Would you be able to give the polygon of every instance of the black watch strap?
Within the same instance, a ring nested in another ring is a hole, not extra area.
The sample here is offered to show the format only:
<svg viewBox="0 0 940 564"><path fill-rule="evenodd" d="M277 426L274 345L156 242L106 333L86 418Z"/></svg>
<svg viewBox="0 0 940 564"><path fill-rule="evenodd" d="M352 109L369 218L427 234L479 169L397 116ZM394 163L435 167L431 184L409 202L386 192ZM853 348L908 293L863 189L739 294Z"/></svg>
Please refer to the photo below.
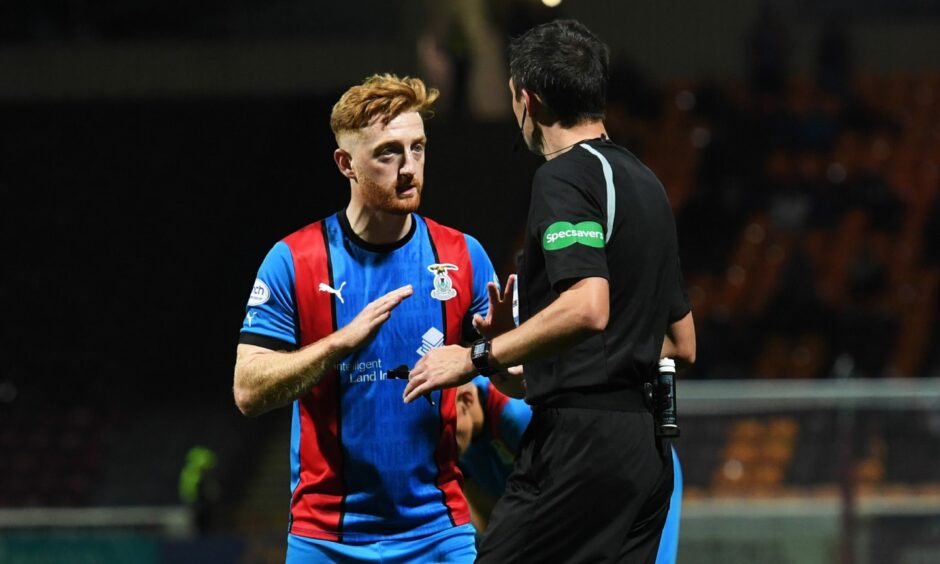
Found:
<svg viewBox="0 0 940 564"><path fill-rule="evenodd" d="M490 364L491 340L484 338L480 338L471 345L470 352L471 362L480 374L484 376L490 376L497 372Z"/></svg>

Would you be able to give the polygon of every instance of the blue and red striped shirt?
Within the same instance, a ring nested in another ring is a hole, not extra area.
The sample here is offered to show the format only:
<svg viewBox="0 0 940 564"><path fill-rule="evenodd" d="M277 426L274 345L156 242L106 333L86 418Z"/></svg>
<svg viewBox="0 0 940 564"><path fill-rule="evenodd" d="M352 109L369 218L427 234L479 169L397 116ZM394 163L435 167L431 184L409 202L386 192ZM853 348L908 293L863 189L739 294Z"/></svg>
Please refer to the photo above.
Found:
<svg viewBox="0 0 940 564"><path fill-rule="evenodd" d="M401 399L406 380L388 379L388 371L401 365L411 367L431 348L472 339L470 320L475 312L485 315L488 304L486 284L497 279L491 262L476 239L412 213L411 233L393 245L377 246L361 241L349 227L343 211L291 234L273 247L261 265L248 305L239 341L287 351L313 343L349 323L368 303L401 286L412 284L415 293L395 308L374 339L332 368L309 393L294 402L291 449L291 533L317 539L352 542L416 538L469 522L469 512L461 490L462 476L457 466L455 390L433 392L434 406L423 400L405 405Z"/></svg>

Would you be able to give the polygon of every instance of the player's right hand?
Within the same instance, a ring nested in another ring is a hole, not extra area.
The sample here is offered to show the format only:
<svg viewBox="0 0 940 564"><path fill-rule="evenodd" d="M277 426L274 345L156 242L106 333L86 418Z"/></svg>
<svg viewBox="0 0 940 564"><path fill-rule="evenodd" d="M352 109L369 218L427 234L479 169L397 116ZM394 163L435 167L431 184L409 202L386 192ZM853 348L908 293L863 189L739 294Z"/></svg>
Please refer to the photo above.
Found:
<svg viewBox="0 0 940 564"><path fill-rule="evenodd" d="M391 315L391 311L405 299L414 294L412 285L406 285L388 293L368 304L363 309L352 321L337 332L336 336L341 339L341 345L355 351L372 338L384 322L388 320Z"/></svg>

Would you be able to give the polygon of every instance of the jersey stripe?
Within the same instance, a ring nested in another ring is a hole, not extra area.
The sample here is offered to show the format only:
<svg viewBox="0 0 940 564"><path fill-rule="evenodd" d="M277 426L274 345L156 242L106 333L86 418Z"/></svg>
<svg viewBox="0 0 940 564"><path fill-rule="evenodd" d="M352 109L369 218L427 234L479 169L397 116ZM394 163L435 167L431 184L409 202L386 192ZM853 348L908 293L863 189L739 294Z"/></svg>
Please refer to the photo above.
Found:
<svg viewBox="0 0 940 564"><path fill-rule="evenodd" d="M458 344L462 341L463 314L469 310L473 295L473 271L465 237L461 232L445 227L425 218L436 262L454 264L458 270L448 271L458 295L443 302L445 345ZM441 391L439 412L442 428L434 456L438 469L437 485L441 492L452 523L458 525L469 522L469 510L461 489L462 478L457 465L456 424L456 389L450 388Z"/></svg>
<svg viewBox="0 0 940 564"><path fill-rule="evenodd" d="M290 532L317 539L342 541L343 511L346 489L343 479L343 463L341 435L339 380L336 371L330 369L309 393L297 400L300 438L298 451L299 483L292 494L291 505ZM298 344L302 347L322 339L336 330L335 305L331 294L317 291L319 283L325 282L333 286L332 273L325 222L316 222L285 238L284 242L290 247L295 266L295 293L301 338Z"/></svg>
<svg viewBox="0 0 940 564"><path fill-rule="evenodd" d="M580 146L592 154L600 160L606 185L607 203L607 230L605 236L605 243L609 242L612 233L615 213L616 209L616 196L614 188L612 169L608 160L598 151L586 143L582 143Z"/></svg>

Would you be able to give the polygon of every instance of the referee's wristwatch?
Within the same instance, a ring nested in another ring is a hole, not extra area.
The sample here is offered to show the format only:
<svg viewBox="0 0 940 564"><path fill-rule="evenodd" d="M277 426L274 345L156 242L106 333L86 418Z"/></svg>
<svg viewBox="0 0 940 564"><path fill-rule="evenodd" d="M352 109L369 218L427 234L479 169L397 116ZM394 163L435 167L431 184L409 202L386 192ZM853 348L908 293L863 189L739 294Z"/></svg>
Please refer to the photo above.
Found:
<svg viewBox="0 0 940 564"><path fill-rule="evenodd" d="M491 341L485 338L480 338L471 345L470 352L471 362L477 370L479 374L489 377L498 371L490 365Z"/></svg>

